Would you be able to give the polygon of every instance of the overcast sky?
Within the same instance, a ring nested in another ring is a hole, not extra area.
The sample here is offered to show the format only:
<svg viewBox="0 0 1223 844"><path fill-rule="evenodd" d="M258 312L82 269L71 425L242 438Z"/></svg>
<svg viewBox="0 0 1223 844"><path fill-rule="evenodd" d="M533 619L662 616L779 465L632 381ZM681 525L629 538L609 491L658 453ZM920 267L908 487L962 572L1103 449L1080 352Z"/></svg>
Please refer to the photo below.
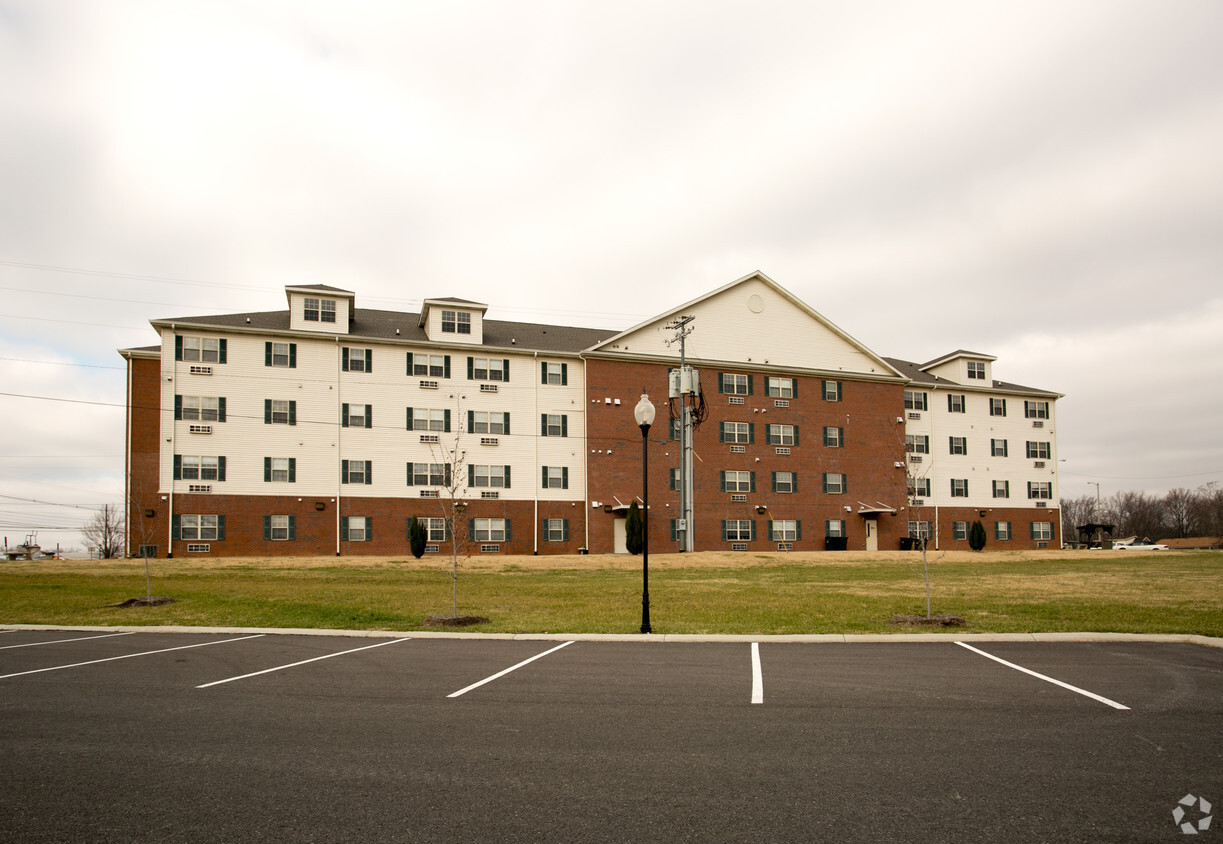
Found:
<svg viewBox="0 0 1223 844"><path fill-rule="evenodd" d="M1063 497L1131 489L1159 492L1223 479L1223 4L1213 0L1059 2L479 2L94 2L0 2L0 399L0 521L11 545L37 527L44 545L76 545L89 508L122 501L124 371L116 349L157 342L149 318L286 308L283 285L325 283L356 291L359 306L416 311L423 297L458 296L490 304L489 317L622 329L756 270L764 272L879 354L923 362L959 348L996 355L995 378L1064 393L1057 428Z"/></svg>

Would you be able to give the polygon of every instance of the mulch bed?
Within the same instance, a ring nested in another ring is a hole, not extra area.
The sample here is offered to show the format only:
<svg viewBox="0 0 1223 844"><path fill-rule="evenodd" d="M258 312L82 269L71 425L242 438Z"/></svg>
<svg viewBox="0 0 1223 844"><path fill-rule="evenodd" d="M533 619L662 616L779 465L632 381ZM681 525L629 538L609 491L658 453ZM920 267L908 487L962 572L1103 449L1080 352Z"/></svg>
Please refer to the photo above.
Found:
<svg viewBox="0 0 1223 844"><path fill-rule="evenodd" d="M457 616L453 615L434 615L426 618L424 623L426 627L456 627L467 626L489 622L488 618L479 616L461 615Z"/></svg>
<svg viewBox="0 0 1223 844"><path fill-rule="evenodd" d="M889 620L888 624L908 626L934 626L941 627L962 626L966 624L962 617L943 613L937 613L929 616L921 615L897 615Z"/></svg>

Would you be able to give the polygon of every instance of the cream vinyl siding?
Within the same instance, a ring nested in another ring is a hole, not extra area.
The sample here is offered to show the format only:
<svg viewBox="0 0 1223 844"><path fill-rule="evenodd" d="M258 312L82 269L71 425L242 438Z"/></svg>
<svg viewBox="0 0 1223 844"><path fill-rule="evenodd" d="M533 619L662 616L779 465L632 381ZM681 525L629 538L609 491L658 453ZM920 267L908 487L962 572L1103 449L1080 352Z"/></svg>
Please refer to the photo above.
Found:
<svg viewBox="0 0 1223 844"><path fill-rule="evenodd" d="M290 328L294 331L347 335L353 299L345 296L320 292L299 292L291 289L288 294L290 306ZM327 299L335 302L336 319L333 324L320 321L305 321L304 316L305 298Z"/></svg>

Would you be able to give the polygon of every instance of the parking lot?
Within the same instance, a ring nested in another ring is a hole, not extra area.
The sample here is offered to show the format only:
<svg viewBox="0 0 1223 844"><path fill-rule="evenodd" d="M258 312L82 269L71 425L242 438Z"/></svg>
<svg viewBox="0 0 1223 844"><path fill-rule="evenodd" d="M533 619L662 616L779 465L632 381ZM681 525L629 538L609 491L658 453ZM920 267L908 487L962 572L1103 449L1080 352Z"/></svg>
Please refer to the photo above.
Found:
<svg viewBox="0 0 1223 844"><path fill-rule="evenodd" d="M1172 810L1189 794L1223 806L1223 650L1184 644L983 642L786 643L537 641L183 633L19 630L0 633L0 750L5 780L0 840L333 841L372 840L913 840L1181 840ZM1197 824L1208 815L1195 803L1184 818Z"/></svg>

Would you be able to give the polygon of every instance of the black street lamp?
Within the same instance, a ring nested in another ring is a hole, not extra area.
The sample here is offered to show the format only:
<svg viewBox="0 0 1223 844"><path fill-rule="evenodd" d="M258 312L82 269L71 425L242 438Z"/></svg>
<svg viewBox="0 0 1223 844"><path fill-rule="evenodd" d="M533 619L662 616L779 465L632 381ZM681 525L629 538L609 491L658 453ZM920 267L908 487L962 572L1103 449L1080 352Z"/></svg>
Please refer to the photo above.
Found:
<svg viewBox="0 0 1223 844"><path fill-rule="evenodd" d="M642 432L643 454L643 494L642 525L643 577L642 622L640 632L644 634L652 632L649 617L648 573L648 550L649 544L648 521L649 504L648 491L648 432L655 418L655 407L650 401L647 394L643 392L640 400L634 410L634 417Z"/></svg>

